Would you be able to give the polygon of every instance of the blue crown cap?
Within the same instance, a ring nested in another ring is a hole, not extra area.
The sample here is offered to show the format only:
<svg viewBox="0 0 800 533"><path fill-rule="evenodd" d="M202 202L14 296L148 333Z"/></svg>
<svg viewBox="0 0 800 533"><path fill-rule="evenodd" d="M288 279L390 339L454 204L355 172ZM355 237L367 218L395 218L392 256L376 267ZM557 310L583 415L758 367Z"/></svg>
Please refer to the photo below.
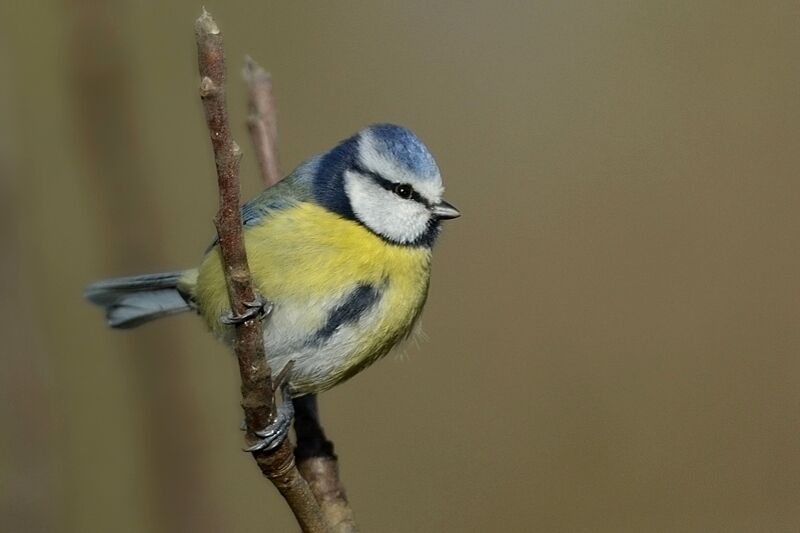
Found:
<svg viewBox="0 0 800 533"><path fill-rule="evenodd" d="M406 128L392 124L376 124L368 127L367 131L372 134L378 150L390 154L393 159L422 179L441 179L439 169L431 153L421 140L412 132Z"/></svg>

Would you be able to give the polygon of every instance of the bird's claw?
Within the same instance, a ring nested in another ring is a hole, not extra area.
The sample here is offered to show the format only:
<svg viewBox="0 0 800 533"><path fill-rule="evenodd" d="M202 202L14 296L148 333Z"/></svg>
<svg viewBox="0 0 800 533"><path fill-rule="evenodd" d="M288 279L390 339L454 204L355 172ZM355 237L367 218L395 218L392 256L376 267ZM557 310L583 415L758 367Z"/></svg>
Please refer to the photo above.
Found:
<svg viewBox="0 0 800 533"><path fill-rule="evenodd" d="M254 318L260 318L268 316L271 312L273 307L271 303L256 293L254 302L244 302L245 309L242 314L235 315L231 310L227 311L220 317L220 321L224 324L229 325L235 325Z"/></svg>
<svg viewBox="0 0 800 533"><path fill-rule="evenodd" d="M288 385L283 385L281 389L283 401L276 411L276 418L270 425L263 429L253 433L260 439L243 450L246 452L262 451L266 452L270 451L278 447L287 437L294 415L294 409Z"/></svg>
<svg viewBox="0 0 800 533"><path fill-rule="evenodd" d="M281 389L282 390L287 383L289 374L294 365L294 360L290 360L284 366L272 382L272 387L273 391ZM243 419L240 424L240 431L246 431L247 429L246 420ZM283 399L286 400L286 392L284 392Z"/></svg>

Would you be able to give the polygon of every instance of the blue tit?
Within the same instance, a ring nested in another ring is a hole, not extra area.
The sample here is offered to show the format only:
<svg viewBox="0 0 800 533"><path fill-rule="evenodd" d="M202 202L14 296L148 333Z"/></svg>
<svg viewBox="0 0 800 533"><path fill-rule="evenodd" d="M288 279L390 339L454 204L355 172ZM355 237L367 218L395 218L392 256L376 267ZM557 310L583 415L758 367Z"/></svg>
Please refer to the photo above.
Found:
<svg viewBox="0 0 800 533"><path fill-rule="evenodd" d="M409 130L389 123L369 126L325 153L308 159L277 185L267 189L242 207L244 240L255 290L272 304L264 336L265 350L272 368L281 369L292 360L287 383L291 397L320 392L346 380L379 359L411 332L427 298L431 265L431 249L439 233L441 221L458 217L460 211L442 199L443 186L439 168L426 146ZM230 343L234 330L219 319L231 311L217 243L211 246L197 269L114 279L92 283L84 293L90 301L105 308L108 324L114 328L131 328L160 317L196 310L217 337Z"/></svg>

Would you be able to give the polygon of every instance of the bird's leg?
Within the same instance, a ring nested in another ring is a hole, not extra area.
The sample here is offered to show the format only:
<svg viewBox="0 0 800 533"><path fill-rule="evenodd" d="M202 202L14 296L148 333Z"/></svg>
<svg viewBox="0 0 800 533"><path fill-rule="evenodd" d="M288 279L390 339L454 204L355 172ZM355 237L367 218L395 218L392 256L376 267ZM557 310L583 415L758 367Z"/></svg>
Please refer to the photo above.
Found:
<svg viewBox="0 0 800 533"><path fill-rule="evenodd" d="M247 452L262 451L270 451L280 445L287 437L290 426L294 417L294 408L287 381L289 373L295 361L289 361L278 374L273 382L273 390L280 390L282 394L282 403L277 407L275 420L267 427L259 431L255 431L255 435L261 438L255 443L243 450ZM247 429L243 420L242 429Z"/></svg>
<svg viewBox="0 0 800 533"><path fill-rule="evenodd" d="M317 398L316 394L309 394L292 400L294 405L295 415L294 427L297 443L295 450L295 456L298 461L314 457L322 457L336 459L332 442L327 439L319 420Z"/></svg>
<svg viewBox="0 0 800 533"><path fill-rule="evenodd" d="M224 324L229 325L235 325L256 317L267 317L271 312L274 305L256 293L254 302L244 302L245 310L241 315L234 315L232 310L227 311L220 317L220 321Z"/></svg>

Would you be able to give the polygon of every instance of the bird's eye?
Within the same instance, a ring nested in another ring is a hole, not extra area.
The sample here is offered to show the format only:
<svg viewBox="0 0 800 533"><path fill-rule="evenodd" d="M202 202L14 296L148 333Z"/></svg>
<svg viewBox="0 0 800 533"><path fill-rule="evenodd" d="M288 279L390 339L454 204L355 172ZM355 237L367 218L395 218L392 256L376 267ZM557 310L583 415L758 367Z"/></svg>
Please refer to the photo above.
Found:
<svg viewBox="0 0 800 533"><path fill-rule="evenodd" d="M411 185L407 184L396 184L393 189L394 193L402 198L407 199L411 197L413 193L413 189Z"/></svg>

